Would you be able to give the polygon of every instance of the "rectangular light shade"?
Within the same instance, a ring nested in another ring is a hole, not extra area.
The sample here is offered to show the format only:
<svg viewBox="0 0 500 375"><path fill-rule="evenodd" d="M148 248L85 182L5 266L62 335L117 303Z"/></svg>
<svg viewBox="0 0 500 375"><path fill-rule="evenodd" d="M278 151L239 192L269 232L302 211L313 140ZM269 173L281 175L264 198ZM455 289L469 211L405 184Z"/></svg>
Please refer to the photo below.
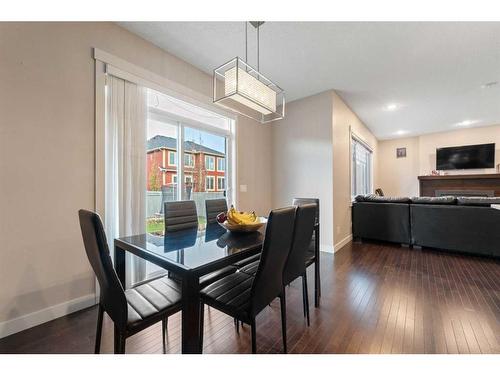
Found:
<svg viewBox="0 0 500 375"><path fill-rule="evenodd" d="M225 95L228 96L235 93L233 99L264 114L269 114L276 111L276 92L269 88L257 79L240 68L234 67L225 72Z"/></svg>
<svg viewBox="0 0 500 375"><path fill-rule="evenodd" d="M282 89L243 61L236 57L218 68L214 70L213 85L213 101L218 104L233 111L251 118L259 122L264 123L280 119L284 117L284 108L285 102L284 93Z"/></svg>

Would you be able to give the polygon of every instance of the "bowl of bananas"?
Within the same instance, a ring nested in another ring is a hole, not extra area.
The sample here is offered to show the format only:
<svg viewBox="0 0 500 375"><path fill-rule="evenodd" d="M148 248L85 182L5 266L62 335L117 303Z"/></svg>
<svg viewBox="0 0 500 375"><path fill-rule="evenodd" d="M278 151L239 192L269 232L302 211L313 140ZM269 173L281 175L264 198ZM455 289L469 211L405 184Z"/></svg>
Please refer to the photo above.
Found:
<svg viewBox="0 0 500 375"><path fill-rule="evenodd" d="M245 212L237 211L232 205L227 213L225 212L220 213L217 217L217 222L224 228L232 232L253 232L257 231L263 227L267 222L266 218L257 216L254 212Z"/></svg>

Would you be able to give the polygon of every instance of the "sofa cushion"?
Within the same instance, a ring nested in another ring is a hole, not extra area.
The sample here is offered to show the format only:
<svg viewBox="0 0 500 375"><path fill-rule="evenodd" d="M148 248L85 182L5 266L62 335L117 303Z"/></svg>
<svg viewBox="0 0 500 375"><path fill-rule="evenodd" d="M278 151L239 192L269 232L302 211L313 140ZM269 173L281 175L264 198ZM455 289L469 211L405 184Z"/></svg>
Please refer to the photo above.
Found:
<svg viewBox="0 0 500 375"><path fill-rule="evenodd" d="M374 194L364 195L362 202L383 203L410 203L410 198L406 197L394 197L382 196L378 196Z"/></svg>
<svg viewBox="0 0 500 375"><path fill-rule="evenodd" d="M457 197L457 201L458 205L469 206L477 206L490 207L491 204L500 204L500 197Z"/></svg>
<svg viewBox="0 0 500 375"><path fill-rule="evenodd" d="M439 197L412 197L411 199L411 203L416 204L426 204L445 205L454 205L458 202L457 201L456 197L452 196L443 196Z"/></svg>

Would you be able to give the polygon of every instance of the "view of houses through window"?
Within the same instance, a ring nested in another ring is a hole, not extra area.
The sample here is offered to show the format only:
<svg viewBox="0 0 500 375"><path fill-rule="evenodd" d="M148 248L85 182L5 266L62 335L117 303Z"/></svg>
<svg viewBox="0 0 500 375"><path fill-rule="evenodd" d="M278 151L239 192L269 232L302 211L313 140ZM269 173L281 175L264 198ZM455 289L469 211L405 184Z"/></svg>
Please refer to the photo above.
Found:
<svg viewBox="0 0 500 375"><path fill-rule="evenodd" d="M183 200L194 200L197 206L198 220L201 227L205 226L205 199L211 199L225 197L228 183L228 165L229 120L202 109L152 90L148 90L148 110L147 133L147 185L146 204L147 214L146 231L151 235L162 236L164 229L164 203L168 201ZM227 123L227 130L222 127L222 120ZM178 156L180 147L183 157ZM212 128L211 122L218 121Z"/></svg>

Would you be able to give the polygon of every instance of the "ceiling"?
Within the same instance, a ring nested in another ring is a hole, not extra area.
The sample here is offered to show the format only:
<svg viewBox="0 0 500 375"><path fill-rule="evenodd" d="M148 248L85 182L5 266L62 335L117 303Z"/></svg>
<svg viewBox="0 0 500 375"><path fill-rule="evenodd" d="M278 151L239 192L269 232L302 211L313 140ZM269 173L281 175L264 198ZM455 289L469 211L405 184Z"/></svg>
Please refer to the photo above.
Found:
<svg viewBox="0 0 500 375"><path fill-rule="evenodd" d="M334 88L351 108L379 139L396 138L469 127L500 124L500 23L399 23L365 22L353 23L331 22L267 22L260 28L260 71L284 89L288 102ZM210 74L215 68L236 56L245 57L245 24L241 22L121 22L121 26ZM256 31L249 25L248 50L248 63L256 66ZM498 84L482 87L485 83L498 82Z"/></svg>

